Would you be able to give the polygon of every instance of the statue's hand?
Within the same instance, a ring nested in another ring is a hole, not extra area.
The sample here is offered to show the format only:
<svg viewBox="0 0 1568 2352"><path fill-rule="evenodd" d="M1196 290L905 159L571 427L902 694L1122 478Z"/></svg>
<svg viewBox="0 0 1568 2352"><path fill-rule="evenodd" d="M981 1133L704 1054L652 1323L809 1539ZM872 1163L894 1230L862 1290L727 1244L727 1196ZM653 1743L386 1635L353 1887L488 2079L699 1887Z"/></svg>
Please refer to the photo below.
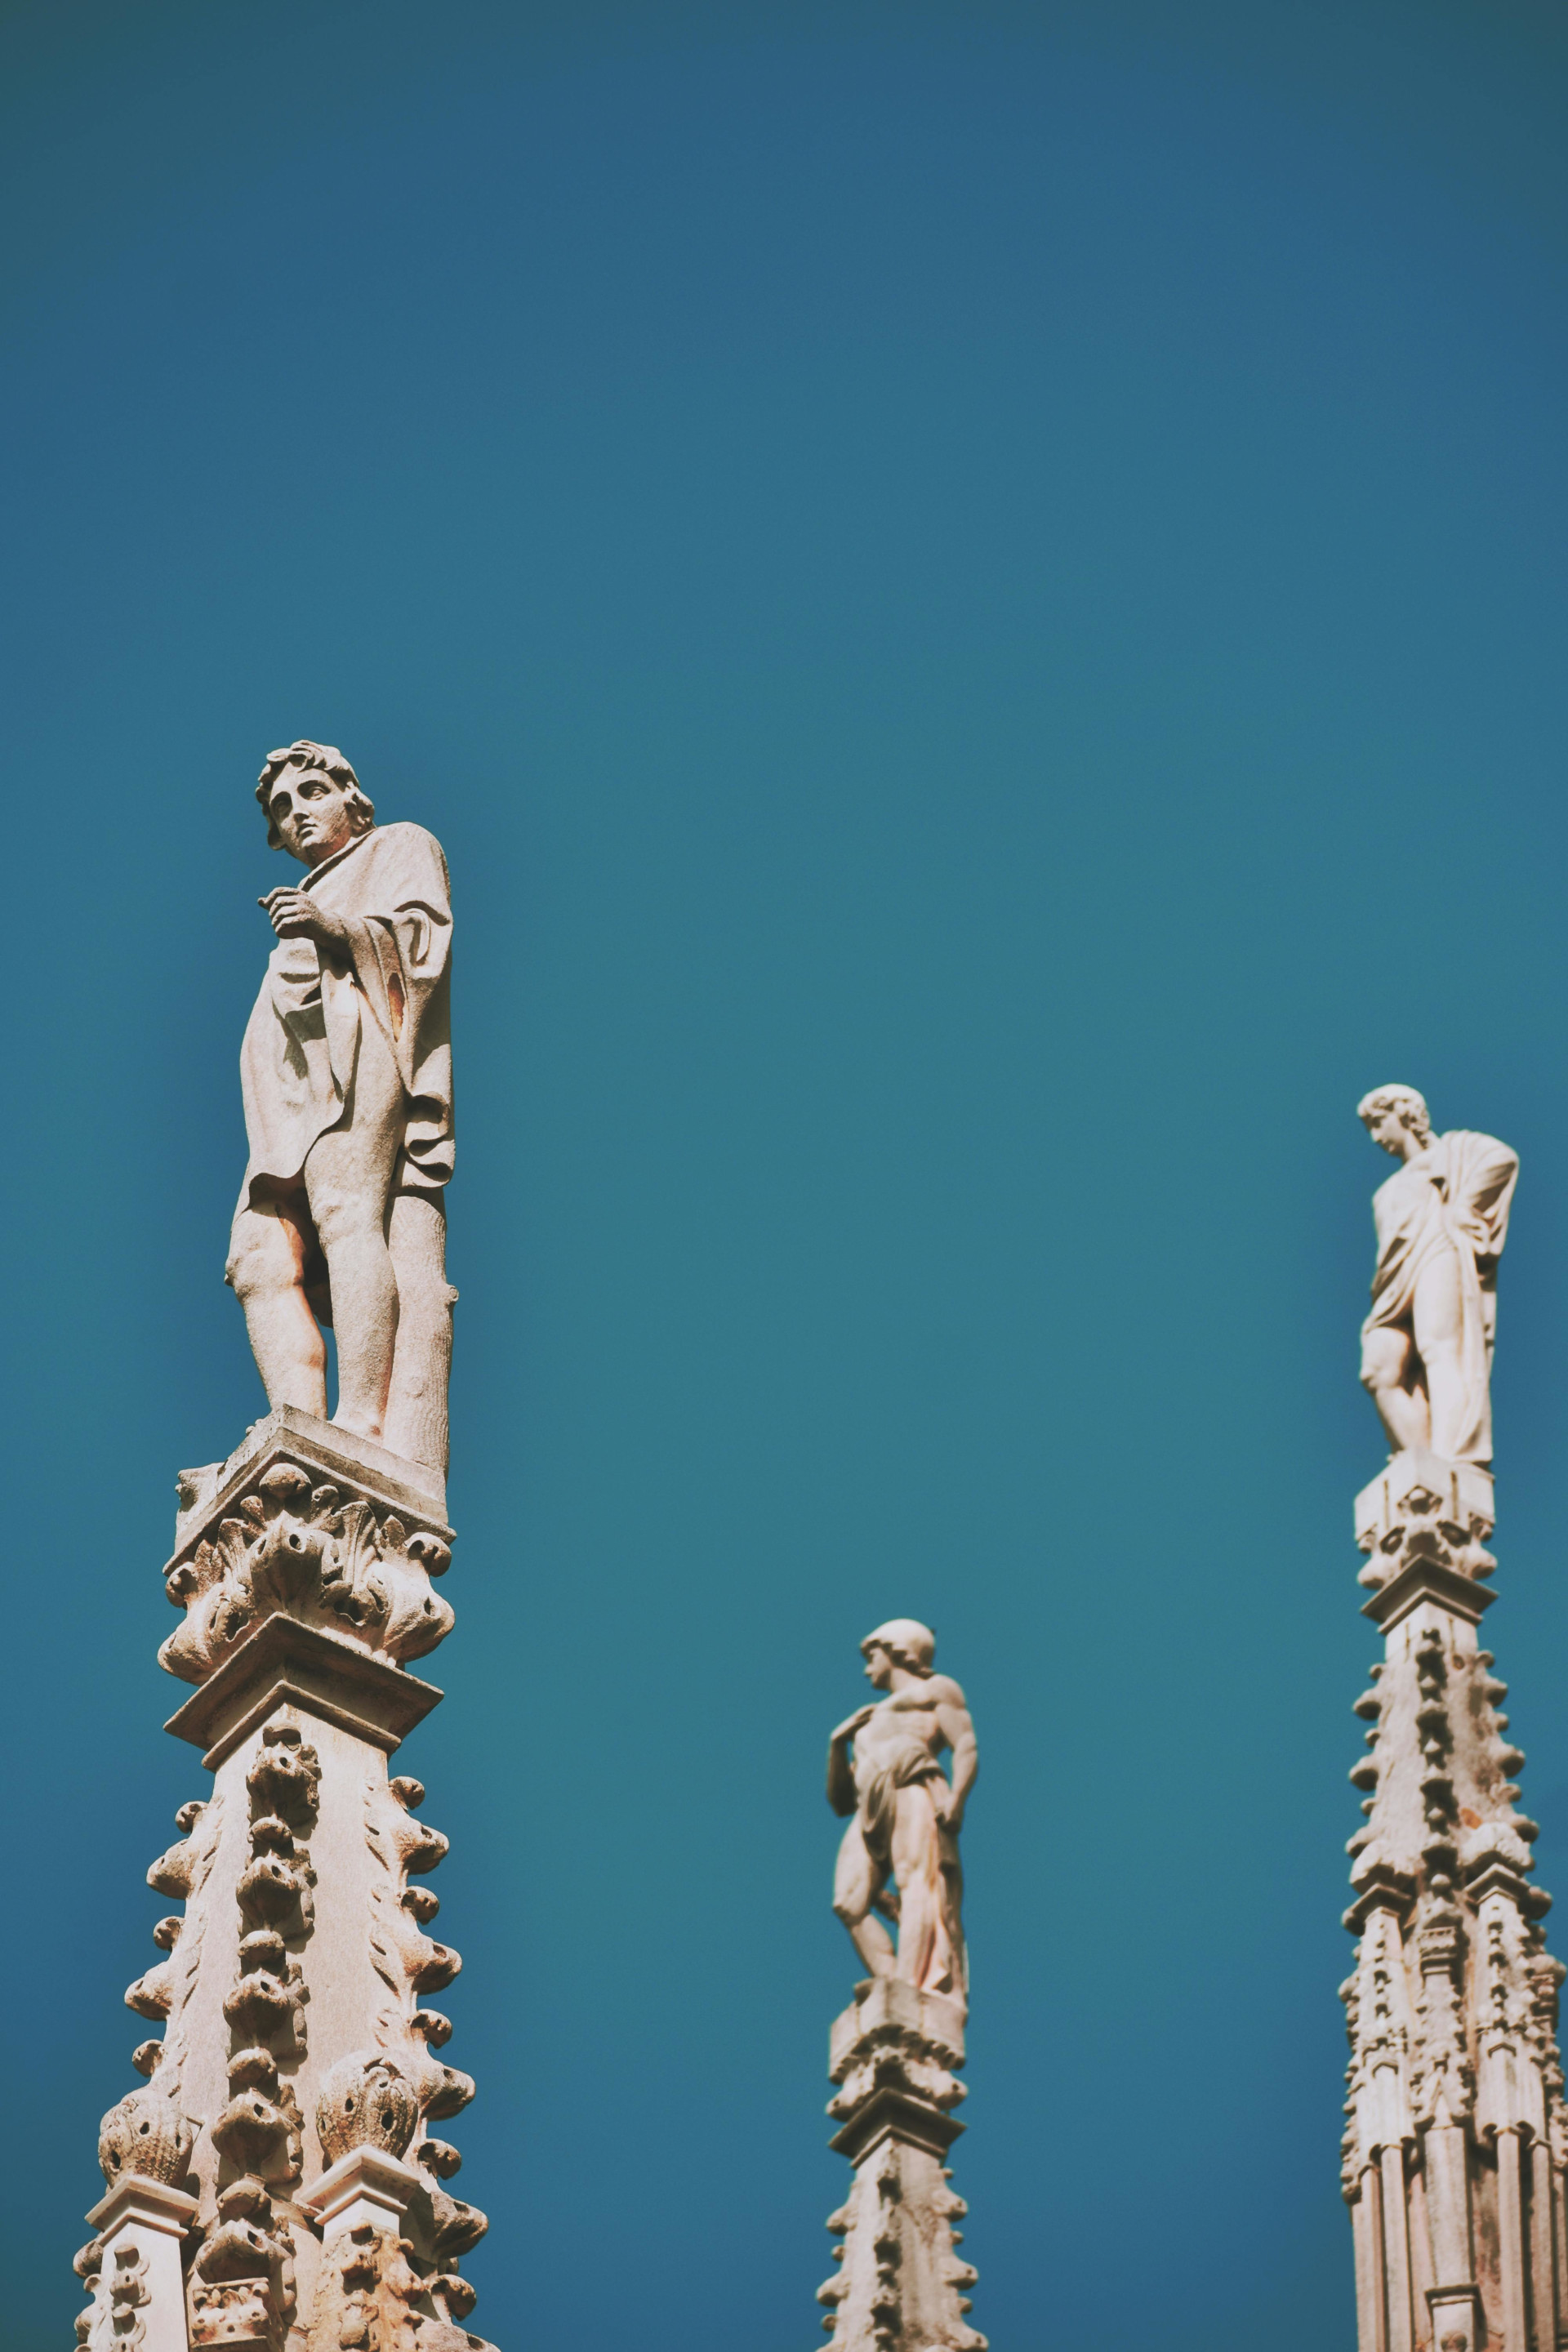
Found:
<svg viewBox="0 0 1568 2352"><path fill-rule="evenodd" d="M258 901L267 913L278 938L309 937L323 942L342 938L344 929L340 918L323 908L306 891L282 885Z"/></svg>

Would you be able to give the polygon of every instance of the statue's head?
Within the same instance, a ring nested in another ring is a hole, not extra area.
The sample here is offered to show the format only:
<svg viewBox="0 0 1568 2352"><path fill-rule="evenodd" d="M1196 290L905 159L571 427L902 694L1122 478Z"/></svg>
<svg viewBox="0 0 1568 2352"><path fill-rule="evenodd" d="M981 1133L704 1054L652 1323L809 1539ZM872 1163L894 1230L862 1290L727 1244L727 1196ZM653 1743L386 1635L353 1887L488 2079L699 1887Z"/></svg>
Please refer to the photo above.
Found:
<svg viewBox="0 0 1568 2352"><path fill-rule="evenodd" d="M864 1638L859 1647L867 1661L866 1673L877 1687L887 1687L890 1667L896 1665L922 1677L931 1673L934 1657L935 1637L932 1630L915 1620L889 1620Z"/></svg>
<svg viewBox="0 0 1568 2352"><path fill-rule="evenodd" d="M1431 1126L1426 1102L1415 1089L1401 1085L1389 1085L1373 1090L1357 1105L1357 1113L1373 1139L1395 1157L1405 1157L1408 1137L1421 1147L1430 1139Z"/></svg>
<svg viewBox="0 0 1568 2352"><path fill-rule="evenodd" d="M313 867L373 827L374 806L363 791L350 763L336 748L303 739L268 754L255 793L268 820L268 847L286 850L304 864Z"/></svg>

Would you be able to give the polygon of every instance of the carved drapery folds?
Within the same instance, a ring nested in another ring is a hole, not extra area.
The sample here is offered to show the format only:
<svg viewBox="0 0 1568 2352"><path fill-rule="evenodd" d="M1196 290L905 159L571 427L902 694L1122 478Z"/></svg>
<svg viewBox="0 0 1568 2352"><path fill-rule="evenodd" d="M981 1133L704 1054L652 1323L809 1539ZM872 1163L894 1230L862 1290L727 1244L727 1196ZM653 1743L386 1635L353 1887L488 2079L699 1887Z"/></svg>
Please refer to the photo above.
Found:
<svg viewBox="0 0 1568 2352"><path fill-rule="evenodd" d="M1489 1602L1490 1481L1474 1466L1402 1455L1357 1502L1367 1613L1384 1633L1386 1649L1355 1709L1367 1726L1365 1755L1350 1771L1368 1819L1351 1842L1352 1897L1345 1923L1358 1937L1355 1970L1343 1989L1351 2048L1342 2180L1355 2231L1361 2352L1412 2352L1430 2343L1452 2352L1482 2352L1489 2340L1517 2352L1554 2352L1568 2301L1563 2168L1568 2141L1555 2024L1561 1967L1547 1952L1542 1923L1551 1900L1532 1881L1535 1825L1517 1806L1523 1756L1511 1741L1492 1654L1477 1644L1478 1622Z"/></svg>
<svg viewBox="0 0 1568 2352"><path fill-rule="evenodd" d="M170 1601L185 1610L184 1622L159 1651L166 1670L193 1684L204 1681L263 1619L280 1612L352 1640L370 1653L400 1664L432 1651L452 1628L455 1613L431 1585L450 1565L450 1549L444 1534L312 1477L295 1462L281 1460L266 1466L211 1533L196 1533L174 1556L164 1579Z"/></svg>

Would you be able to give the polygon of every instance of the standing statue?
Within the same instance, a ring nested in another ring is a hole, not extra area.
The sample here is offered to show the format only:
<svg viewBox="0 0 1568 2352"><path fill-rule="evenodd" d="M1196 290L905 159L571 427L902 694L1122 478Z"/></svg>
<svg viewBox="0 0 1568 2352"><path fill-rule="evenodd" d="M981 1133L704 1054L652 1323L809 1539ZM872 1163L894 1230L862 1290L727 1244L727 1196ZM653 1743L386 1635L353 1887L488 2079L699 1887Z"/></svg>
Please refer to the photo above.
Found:
<svg viewBox="0 0 1568 2352"><path fill-rule="evenodd" d="M961 1915L963 1880L957 1840L979 1763L975 1736L963 1691L955 1681L933 1672L934 1634L917 1621L893 1620L879 1627L861 1643L868 1681L889 1696L859 1708L831 1734L827 1762L827 1797L835 1813L849 1819L837 1858L833 1905L872 1977L893 1977L953 2000L967 2010L968 1972ZM899 1925L898 1948L875 1914L878 1910ZM951 1782L938 1761L944 1749L952 1751Z"/></svg>
<svg viewBox="0 0 1568 2352"><path fill-rule="evenodd" d="M1363 1327L1362 1380L1376 1403L1394 1451L1429 1450L1449 1461L1489 1465L1492 1457L1489 1381L1495 1336L1497 1266L1505 1241L1519 1160L1510 1148L1489 1135L1459 1129L1434 1137L1426 1101L1411 1087L1389 1085L1366 1095L1357 1110L1373 1141L1404 1163L1373 1196L1378 1250L1371 1310Z"/></svg>
<svg viewBox="0 0 1568 2352"><path fill-rule="evenodd" d="M309 870L300 887L279 886L261 899L279 940L242 1043L241 1078L249 1151L225 1276L238 1295L268 1401L326 1418L324 1325L334 1328L338 1358L337 1424L444 1473L447 1451L447 1394L454 1295L445 1279L445 1191L454 1155L449 1012L451 918L447 869L439 843L415 823L375 825L374 806L339 751L304 739L268 755L257 789L271 848L286 850Z"/></svg>

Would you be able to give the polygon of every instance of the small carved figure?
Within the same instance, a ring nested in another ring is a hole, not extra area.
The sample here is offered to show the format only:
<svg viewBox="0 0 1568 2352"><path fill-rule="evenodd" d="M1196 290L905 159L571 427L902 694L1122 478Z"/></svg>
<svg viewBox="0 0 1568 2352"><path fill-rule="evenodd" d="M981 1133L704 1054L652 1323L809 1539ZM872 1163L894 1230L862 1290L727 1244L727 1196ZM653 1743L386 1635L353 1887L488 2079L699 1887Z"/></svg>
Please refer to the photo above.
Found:
<svg viewBox="0 0 1568 2352"><path fill-rule="evenodd" d="M309 869L301 887L279 886L261 900L279 940L246 1032L240 1068L249 1152L225 1276L239 1296L268 1399L326 1418L324 1325L336 1329L339 1372L336 1422L412 1459L445 1470L452 1293L446 1281L444 1189L454 1161L448 974L452 922L447 866L439 844L417 824L374 824L374 811L348 762L336 749L303 740L269 754L257 790L272 847L286 850Z"/></svg>
<svg viewBox="0 0 1568 2352"><path fill-rule="evenodd" d="M894 1620L878 1628L861 1643L868 1681L888 1696L857 1709L831 1735L827 1763L827 1796L835 1812L850 1817L837 1859L833 1906L871 1976L895 1977L967 2005L967 1963L961 1919L962 1879L958 1838L978 1763L976 1739L963 1691L953 1680L933 1671L934 1634L916 1621ZM899 1924L896 1947L877 1911ZM949 1749L952 1758L951 1782L938 1760Z"/></svg>
<svg viewBox="0 0 1568 2352"><path fill-rule="evenodd" d="M1495 1337L1497 1266L1505 1241L1519 1160L1510 1148L1489 1135L1459 1129L1434 1137L1425 1098L1407 1086L1385 1086L1364 1097L1357 1110L1373 1139L1404 1164L1373 1196L1377 1247L1372 1308L1363 1327L1362 1381L1374 1400L1394 1451L1428 1450L1446 1459L1489 1465L1492 1457L1489 1382Z"/></svg>

